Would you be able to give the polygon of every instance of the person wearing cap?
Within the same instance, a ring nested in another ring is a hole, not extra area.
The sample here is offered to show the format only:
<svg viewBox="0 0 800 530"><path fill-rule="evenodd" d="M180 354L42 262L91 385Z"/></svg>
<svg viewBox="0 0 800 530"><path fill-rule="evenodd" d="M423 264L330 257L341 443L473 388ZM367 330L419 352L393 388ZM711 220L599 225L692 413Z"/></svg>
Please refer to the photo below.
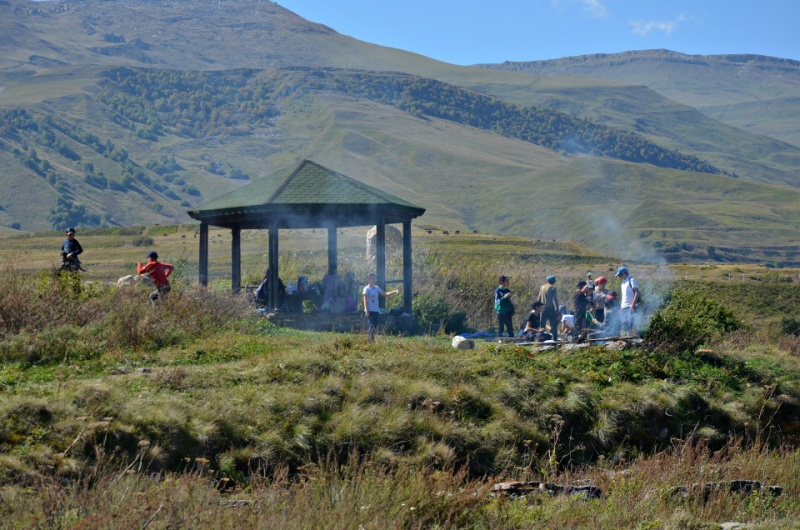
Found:
<svg viewBox="0 0 800 530"><path fill-rule="evenodd" d="M507 332L509 337L514 337L515 332L512 318L515 312L515 308L516 302L509 288L510 277L502 274L499 278L499 285L495 290L494 294L495 310L497 314L498 322L498 336L503 336L504 328Z"/></svg>
<svg viewBox="0 0 800 530"><path fill-rule="evenodd" d="M141 262L137 262L137 271L139 275L149 273L154 283L155 289L149 296L152 306L156 307L159 300L165 301L171 288L168 278L172 273L174 269L173 264L159 262L157 253L152 251L147 254L148 263L143 266Z"/></svg>
<svg viewBox="0 0 800 530"><path fill-rule="evenodd" d="M588 285L586 281L580 280L576 286L577 289L574 294L573 297L575 328L578 334L579 333L588 327L587 322L586 315L589 305L589 301L586 294L589 293Z"/></svg>
<svg viewBox="0 0 800 530"><path fill-rule="evenodd" d="M73 269L70 270L83 270L81 267L81 263L77 256L81 254L83 251L82 247L75 237L75 229L70 227L65 230L65 235L66 239L63 240L61 250L62 259L65 263L69 263Z"/></svg>
<svg viewBox="0 0 800 530"><path fill-rule="evenodd" d="M551 275L546 278L546 282L541 287L536 301L542 302L543 306L541 317L543 328L545 323L549 323L550 331L553 340L558 340L559 318L559 303L557 294L557 290L555 286L556 280L555 276Z"/></svg>
<svg viewBox="0 0 800 530"><path fill-rule="evenodd" d="M621 282L621 298L620 309L621 333L626 334L635 335L636 331L636 311L640 295L639 287L637 281L630 275L627 267L620 266L615 276L620 278Z"/></svg>

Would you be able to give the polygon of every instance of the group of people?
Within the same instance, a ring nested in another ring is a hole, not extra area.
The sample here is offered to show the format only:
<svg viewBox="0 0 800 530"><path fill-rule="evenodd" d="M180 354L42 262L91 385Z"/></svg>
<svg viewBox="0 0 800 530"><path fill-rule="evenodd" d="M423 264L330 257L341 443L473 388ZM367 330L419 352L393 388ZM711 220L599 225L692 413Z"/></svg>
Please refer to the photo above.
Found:
<svg viewBox="0 0 800 530"><path fill-rule="evenodd" d="M137 262L137 274L149 274L153 282L155 289L150 293L149 298L154 307L166 298L171 289L168 279L175 267L171 264L158 261L158 255L154 250L147 254L147 262L144 266L141 262ZM75 237L75 228L70 227L65 230L65 238L62 243L61 251L62 265L60 270L73 271L83 270L78 256L83 253L83 248Z"/></svg>
<svg viewBox="0 0 800 530"><path fill-rule="evenodd" d="M559 303L555 275L548 276L531 308L520 331L523 338L528 341L558 340L559 334L574 337L591 333L596 337L632 336L636 334L637 324L637 311L641 298L638 282L631 276L627 267L621 265L614 276L620 279L621 296L617 292L606 289L607 279L601 276L594 282L590 272L586 281L579 281L572 296L573 311L569 311L566 305ZM495 310L498 322L498 337L506 333L510 338L516 335L513 319L518 303L510 288L510 277L502 274L494 294Z"/></svg>
<svg viewBox="0 0 800 530"><path fill-rule="evenodd" d="M587 280L578 282L572 299L574 311L568 311L566 306L559 303L555 276L549 275L541 287L537 298L532 304L521 331L522 336L529 341L558 340L559 334L575 336L593 331L599 336L635 335L637 327L636 312L641 300L638 283L630 274L627 267L621 266L614 275L620 279L621 298L616 291L606 290L607 278L600 277L593 281L590 273ZM510 277L502 274L494 294L495 309L498 323L498 337L506 333L510 337L517 335L512 320L519 302L510 289ZM171 289L169 277L175 269L172 264L160 262L156 252L152 251L147 254L148 263L137 262L137 274L150 274L156 289L149 296L153 305L166 298ZM378 327L379 311L379 296L398 294L397 290L386 292L376 285L376 274L370 274L362 292L364 311L371 340ZM78 257L84 250L75 237L75 228L66 228L66 235L61 248L62 260L72 266L69 270L82 270ZM283 296L286 289L279 280ZM262 287L269 283L266 275Z"/></svg>

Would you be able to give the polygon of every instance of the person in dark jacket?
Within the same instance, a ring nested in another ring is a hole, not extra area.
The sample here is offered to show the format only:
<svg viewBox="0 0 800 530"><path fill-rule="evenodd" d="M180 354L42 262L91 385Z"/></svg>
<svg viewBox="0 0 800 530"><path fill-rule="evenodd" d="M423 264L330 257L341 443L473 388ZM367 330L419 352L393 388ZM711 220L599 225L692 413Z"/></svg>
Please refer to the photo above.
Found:
<svg viewBox="0 0 800 530"><path fill-rule="evenodd" d="M63 264L69 264L68 269L71 270L82 270L81 263L78 257L83 251L82 247L75 237L75 229L72 227L68 227L65 232L67 238L62 241L61 253Z"/></svg>
<svg viewBox="0 0 800 530"><path fill-rule="evenodd" d="M261 283L255 293L255 297L256 303L264 306L268 306L270 302L269 297L270 270L268 268ZM280 278L278 278L278 291L279 295L278 300L278 308L283 309L286 301L287 290L284 284Z"/></svg>
<svg viewBox="0 0 800 530"><path fill-rule="evenodd" d="M498 322L498 336L503 336L504 328L509 337L514 337L514 330L512 317L515 311L514 306L516 302L509 288L510 277L502 274L499 278L499 285L495 290L494 294L495 310L497 314Z"/></svg>
<svg viewBox="0 0 800 530"><path fill-rule="evenodd" d="M576 285L577 289L573 296L573 301L575 317L574 318L576 333L580 334L584 329L588 327L586 319L586 314L589 304L586 294L588 290L586 281L581 281Z"/></svg>

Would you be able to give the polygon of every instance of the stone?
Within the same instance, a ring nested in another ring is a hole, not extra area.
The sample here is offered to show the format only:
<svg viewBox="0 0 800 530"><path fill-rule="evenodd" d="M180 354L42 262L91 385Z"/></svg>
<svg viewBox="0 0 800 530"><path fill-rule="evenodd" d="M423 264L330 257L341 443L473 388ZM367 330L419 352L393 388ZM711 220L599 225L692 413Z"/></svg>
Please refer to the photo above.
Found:
<svg viewBox="0 0 800 530"><path fill-rule="evenodd" d="M465 337L457 336L452 339L452 346L457 349L462 350L471 350L475 348L475 344L474 340L463 338Z"/></svg>

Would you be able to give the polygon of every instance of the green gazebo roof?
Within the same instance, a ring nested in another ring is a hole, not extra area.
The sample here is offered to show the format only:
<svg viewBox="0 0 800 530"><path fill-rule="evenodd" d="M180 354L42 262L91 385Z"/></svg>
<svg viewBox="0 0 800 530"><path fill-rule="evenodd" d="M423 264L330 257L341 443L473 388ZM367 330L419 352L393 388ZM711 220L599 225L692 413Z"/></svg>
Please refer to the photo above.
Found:
<svg viewBox="0 0 800 530"><path fill-rule="evenodd" d="M382 217L386 223L403 222L422 215L425 210L399 198L334 171L309 160L303 160L297 168L278 171L259 180L212 200L196 209L187 212L192 218L219 226L238 226L242 228L264 228L275 225L281 228L305 228L329 226L359 226L379 223Z"/></svg>

